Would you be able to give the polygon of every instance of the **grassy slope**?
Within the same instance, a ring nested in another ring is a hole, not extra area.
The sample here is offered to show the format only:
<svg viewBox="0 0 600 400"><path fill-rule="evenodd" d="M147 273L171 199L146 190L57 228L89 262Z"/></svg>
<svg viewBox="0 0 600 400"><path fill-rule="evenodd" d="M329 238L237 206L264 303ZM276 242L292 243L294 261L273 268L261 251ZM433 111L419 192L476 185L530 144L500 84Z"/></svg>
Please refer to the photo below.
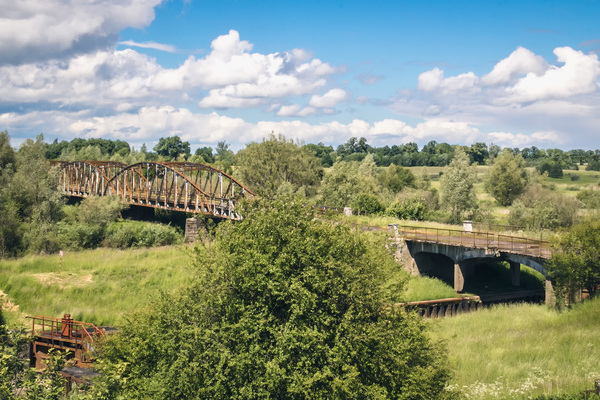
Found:
<svg viewBox="0 0 600 400"><path fill-rule="evenodd" d="M474 313L446 319L431 321L434 337L446 341L456 376L456 385L469 395L470 399L502 398L511 399L540 394L574 393L592 388L595 379L600 379L600 337L598 333L600 329L600 298L576 306L561 313L542 305L502 305Z"/></svg>
<svg viewBox="0 0 600 400"><path fill-rule="evenodd" d="M143 307L161 290L168 292L182 285L194 273L185 247L164 247L159 248L128 250L101 249L79 252L65 252L60 273L58 273L59 263L59 255L31 256L16 260L0 260L0 288L6 295L3 313L9 324L19 324L24 322L27 315L39 315L59 317L68 312L76 319L101 325L114 325L120 323L126 312Z"/></svg>

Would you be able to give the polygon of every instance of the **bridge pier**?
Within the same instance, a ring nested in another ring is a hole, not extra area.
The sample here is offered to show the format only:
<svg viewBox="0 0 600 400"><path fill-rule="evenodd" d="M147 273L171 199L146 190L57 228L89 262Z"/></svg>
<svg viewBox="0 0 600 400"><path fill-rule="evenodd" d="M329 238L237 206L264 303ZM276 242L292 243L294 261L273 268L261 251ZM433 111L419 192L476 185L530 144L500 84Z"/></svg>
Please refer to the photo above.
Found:
<svg viewBox="0 0 600 400"><path fill-rule="evenodd" d="M458 293L463 291L464 287L465 279L464 274L459 263L455 263L454 266L454 290Z"/></svg>
<svg viewBox="0 0 600 400"><path fill-rule="evenodd" d="M519 287L520 285L520 274L521 264L516 262L510 261L509 262L510 268L511 282L512 286Z"/></svg>
<svg viewBox="0 0 600 400"><path fill-rule="evenodd" d="M206 225L204 220L199 218L192 217L186 219L185 232L184 238L186 243L191 243L195 242L198 238L198 232L206 232Z"/></svg>

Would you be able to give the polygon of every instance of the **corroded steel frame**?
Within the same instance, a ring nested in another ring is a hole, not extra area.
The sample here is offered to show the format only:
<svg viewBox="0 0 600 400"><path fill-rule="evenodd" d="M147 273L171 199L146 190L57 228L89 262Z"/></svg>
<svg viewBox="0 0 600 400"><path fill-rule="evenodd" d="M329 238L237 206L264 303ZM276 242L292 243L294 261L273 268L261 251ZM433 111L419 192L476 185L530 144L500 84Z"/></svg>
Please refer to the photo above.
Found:
<svg viewBox="0 0 600 400"><path fill-rule="evenodd" d="M57 162L52 163L61 165L61 170L58 176L58 189L71 196L84 197L95 195L103 195L111 178L121 170L127 167L127 165L119 162L89 161L76 161L71 163Z"/></svg>
<svg viewBox="0 0 600 400"><path fill-rule="evenodd" d="M234 211L236 202L248 196L255 196L252 192L231 176L208 165L196 163L164 162L143 162L131 165L109 162L87 161L68 163L54 162L61 166L58 189L71 196L85 197L93 195L106 196L104 195L117 196L124 202L135 205L201 214L231 219L239 219L242 217Z"/></svg>

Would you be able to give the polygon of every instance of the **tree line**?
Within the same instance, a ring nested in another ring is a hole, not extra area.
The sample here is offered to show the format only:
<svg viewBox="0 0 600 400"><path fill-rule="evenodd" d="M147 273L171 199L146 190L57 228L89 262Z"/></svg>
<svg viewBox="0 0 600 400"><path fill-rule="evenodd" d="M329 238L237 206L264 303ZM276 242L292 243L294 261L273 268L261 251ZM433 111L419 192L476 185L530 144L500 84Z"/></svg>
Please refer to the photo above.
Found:
<svg viewBox="0 0 600 400"><path fill-rule="evenodd" d="M464 219L490 223L499 222L492 209L497 205L510 208L507 223L526 229L552 229L571 226L582 208L591 211L600 208L599 195L592 189L579 190L576 197L563 195L542 179L543 174L552 177L562 176L564 166L576 169L580 163L587 163L586 170L593 169L597 151L583 151L540 150L534 147L521 150L477 143L470 146L452 145L431 141L420 150L416 144L377 148L369 146L364 138L352 138L335 150L330 146L300 143L272 133L260 141L249 143L235 154L226 142L219 142L216 148L202 147L191 153L190 144L176 136L161 138L151 153L144 146L138 151L121 140L87 139L46 143L41 135L35 140L27 139L17 151L10 146L8 133L3 131L0 135L0 177L2 181L2 225L0 229L0 254L14 255L29 251L57 251L60 246L92 247L113 243L155 243L138 237L146 233L117 231L113 223L121 211L107 200L101 200L108 212L97 214L111 217L93 225L85 216L85 205L65 214L64 199L53 190L55 183L45 160L110 160L131 164L144 161L182 161L206 163L231 174L251 190L269 198L291 194L303 197L307 203L337 208L350 207L360 214L378 214L404 219L458 223ZM408 169L404 164L445 164L440 174L428 174L425 169ZM481 182L493 201L478 199L475 187ZM475 167L481 164L489 165L488 173L480 177ZM536 172L532 172L530 165L536 165ZM570 178L580 178L575 173Z"/></svg>

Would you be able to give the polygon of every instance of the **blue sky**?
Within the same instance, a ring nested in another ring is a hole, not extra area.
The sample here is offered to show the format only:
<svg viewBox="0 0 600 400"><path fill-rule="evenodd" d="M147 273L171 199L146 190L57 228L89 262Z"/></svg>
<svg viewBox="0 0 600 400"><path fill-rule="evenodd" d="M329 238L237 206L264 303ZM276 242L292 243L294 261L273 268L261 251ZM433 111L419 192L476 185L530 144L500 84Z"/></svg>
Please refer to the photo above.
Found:
<svg viewBox="0 0 600 400"><path fill-rule="evenodd" d="M341 144L353 136L364 137L375 147L416 141L420 146L432 140L454 144L494 143L504 147L579 148L600 149L600 27L600 3L596 0L554 1L285 1L37 0L22 1L0 0L0 130L7 130L15 145L42 132L47 140L97 137L126 140L139 148L143 142L150 148L162 137L176 135L196 146L214 146L223 139L236 150L273 132L308 143Z"/></svg>

